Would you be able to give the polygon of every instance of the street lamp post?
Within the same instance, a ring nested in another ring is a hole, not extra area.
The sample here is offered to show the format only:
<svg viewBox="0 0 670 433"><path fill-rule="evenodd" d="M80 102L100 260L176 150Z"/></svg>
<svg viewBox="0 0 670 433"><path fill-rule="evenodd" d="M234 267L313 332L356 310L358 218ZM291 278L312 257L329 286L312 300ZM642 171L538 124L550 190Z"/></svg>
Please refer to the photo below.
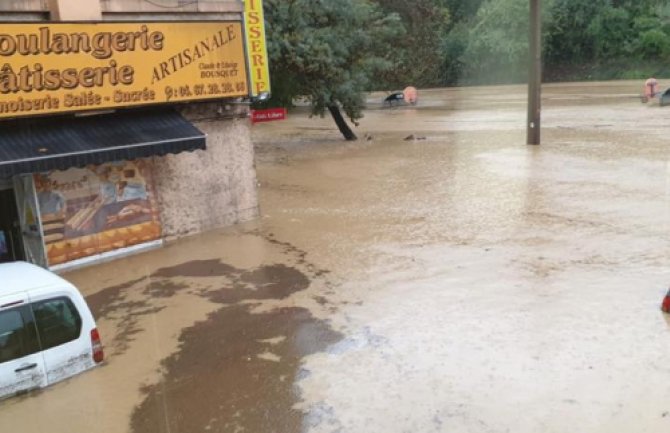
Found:
<svg viewBox="0 0 670 433"><path fill-rule="evenodd" d="M527 144L532 145L539 145L541 141L541 93L542 71L541 19L541 0L530 0L530 42L529 65L528 106L527 137Z"/></svg>

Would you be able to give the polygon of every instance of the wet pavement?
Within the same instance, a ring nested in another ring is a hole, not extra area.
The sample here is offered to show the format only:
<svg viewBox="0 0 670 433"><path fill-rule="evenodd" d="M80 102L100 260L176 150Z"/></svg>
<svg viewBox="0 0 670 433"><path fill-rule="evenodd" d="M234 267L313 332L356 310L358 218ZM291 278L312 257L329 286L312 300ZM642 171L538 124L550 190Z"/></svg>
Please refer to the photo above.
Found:
<svg viewBox="0 0 670 433"><path fill-rule="evenodd" d="M0 403L0 431L41 432L374 432L670 432L670 321L658 310L670 278L670 109L639 103L639 82L549 85L545 89L543 146L525 147L525 88L518 86L422 91L418 107L381 108L382 93L369 96L370 107L357 130L359 142L343 143L330 119L309 119L300 109L285 122L255 126L262 218L258 221L190 238L152 252L65 275L86 293L106 345L106 365L33 395Z"/></svg>

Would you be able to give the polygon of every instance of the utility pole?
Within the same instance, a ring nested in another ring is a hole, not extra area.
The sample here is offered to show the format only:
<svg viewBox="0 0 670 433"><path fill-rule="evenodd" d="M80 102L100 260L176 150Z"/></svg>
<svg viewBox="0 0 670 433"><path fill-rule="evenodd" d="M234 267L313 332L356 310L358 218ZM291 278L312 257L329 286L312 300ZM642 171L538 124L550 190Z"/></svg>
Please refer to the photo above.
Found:
<svg viewBox="0 0 670 433"><path fill-rule="evenodd" d="M541 0L530 0L530 42L529 65L528 106L527 137L527 144L532 145L539 145L541 141L541 95L542 73L542 52L541 29Z"/></svg>

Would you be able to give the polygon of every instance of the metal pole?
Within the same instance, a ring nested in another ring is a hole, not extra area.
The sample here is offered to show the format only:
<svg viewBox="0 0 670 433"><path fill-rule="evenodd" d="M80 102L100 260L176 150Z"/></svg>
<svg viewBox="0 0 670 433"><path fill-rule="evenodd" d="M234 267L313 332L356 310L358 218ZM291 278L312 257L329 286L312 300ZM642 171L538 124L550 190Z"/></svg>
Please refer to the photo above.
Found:
<svg viewBox="0 0 670 433"><path fill-rule="evenodd" d="M541 0L530 0L530 46L528 100L527 145L539 145L541 141L541 94L542 72L542 52L541 29Z"/></svg>

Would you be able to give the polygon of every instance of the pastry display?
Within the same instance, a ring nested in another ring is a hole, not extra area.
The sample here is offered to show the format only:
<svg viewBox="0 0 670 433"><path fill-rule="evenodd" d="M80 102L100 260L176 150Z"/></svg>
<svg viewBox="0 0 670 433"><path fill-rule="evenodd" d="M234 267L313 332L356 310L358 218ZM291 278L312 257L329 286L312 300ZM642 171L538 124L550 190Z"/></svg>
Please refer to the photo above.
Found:
<svg viewBox="0 0 670 433"><path fill-rule="evenodd" d="M41 219L49 264L54 265L155 240L161 238L161 229L153 194L150 168L135 162L124 162L44 174L36 175L36 189L42 212Z"/></svg>

